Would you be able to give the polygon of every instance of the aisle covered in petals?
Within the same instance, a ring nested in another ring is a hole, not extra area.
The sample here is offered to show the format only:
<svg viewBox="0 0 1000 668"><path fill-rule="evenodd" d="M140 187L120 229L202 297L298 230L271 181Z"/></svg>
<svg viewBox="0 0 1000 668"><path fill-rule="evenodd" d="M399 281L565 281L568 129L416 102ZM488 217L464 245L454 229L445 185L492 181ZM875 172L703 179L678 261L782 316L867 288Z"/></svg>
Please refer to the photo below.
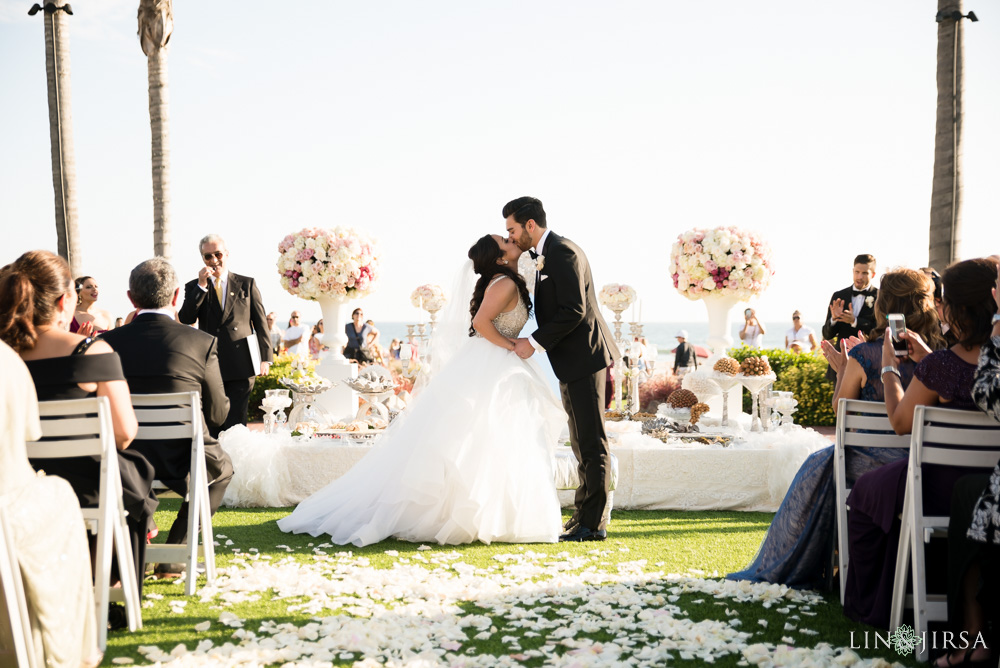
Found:
<svg viewBox="0 0 1000 668"><path fill-rule="evenodd" d="M220 578L187 598L178 582L148 582L144 604L144 628L141 632L111 634L108 655L115 664L133 663L172 666L555 666L770 665L888 665L884 660L910 663L890 650L850 649L867 629L844 619L834 598L782 586L721 580L720 574L749 560L771 517L762 513L622 512L614 517L608 542L597 544L436 546L390 541L360 550L331 545L321 537L282 535L272 522L287 509L223 510L216 517Z"/></svg>

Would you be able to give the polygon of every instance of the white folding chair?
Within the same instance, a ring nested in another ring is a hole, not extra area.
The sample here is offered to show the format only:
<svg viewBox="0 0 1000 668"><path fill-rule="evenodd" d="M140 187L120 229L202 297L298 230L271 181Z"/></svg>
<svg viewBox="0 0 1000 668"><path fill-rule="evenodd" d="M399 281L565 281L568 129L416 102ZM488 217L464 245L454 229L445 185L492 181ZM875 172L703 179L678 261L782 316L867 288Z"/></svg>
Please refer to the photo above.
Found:
<svg viewBox="0 0 1000 668"><path fill-rule="evenodd" d="M891 426L884 403L842 399L838 402L834 458L834 472L836 495L840 596L843 605L846 583L846 576L849 560L847 513L849 509L846 502L851 489L847 486L846 466L847 448L858 447L904 449L910 446L910 435L897 435Z"/></svg>
<svg viewBox="0 0 1000 668"><path fill-rule="evenodd" d="M5 510L2 497L0 499L0 602L6 609L6 617L9 628L0 627L0 666L13 665L28 668L41 667L42 661L35 653L27 605L16 550L11 534L7 527Z"/></svg>
<svg viewBox="0 0 1000 668"><path fill-rule="evenodd" d="M146 563L186 563L185 595L194 595L198 578L197 568L199 556L204 559L207 584L213 583L216 575L214 545L208 490L208 479L205 461L200 393L196 392L159 394L130 395L139 425L136 440L166 440L191 439L190 472L187 489L188 512L187 545L149 544L146 549ZM171 495L164 484L154 484L160 497Z"/></svg>
<svg viewBox="0 0 1000 668"><path fill-rule="evenodd" d="M90 456L100 456L99 502L97 508L81 508L82 514L89 530L97 536L97 554L95 570L95 598L97 602L99 646L102 651L106 649L109 601L124 601L130 632L142 628L141 607L138 592L138 583L123 505L121 481L109 403L105 396L82 399L38 402L43 440L27 443L27 455L32 459L67 458ZM121 582L121 588L110 588L112 549L117 557Z"/></svg>
<svg viewBox="0 0 1000 668"><path fill-rule="evenodd" d="M890 618L890 629L895 629L901 624L904 608L912 605L915 631L920 638L931 621L947 621L947 597L943 595L927 595L924 545L934 536L947 536L949 516L929 516L924 513L923 465L981 468L987 473L993 469L1000 454L1000 424L981 412L922 406L915 409L910 455ZM912 596L906 595L906 579L908 569L912 578ZM917 657L919 661L926 661L928 652L925 644Z"/></svg>

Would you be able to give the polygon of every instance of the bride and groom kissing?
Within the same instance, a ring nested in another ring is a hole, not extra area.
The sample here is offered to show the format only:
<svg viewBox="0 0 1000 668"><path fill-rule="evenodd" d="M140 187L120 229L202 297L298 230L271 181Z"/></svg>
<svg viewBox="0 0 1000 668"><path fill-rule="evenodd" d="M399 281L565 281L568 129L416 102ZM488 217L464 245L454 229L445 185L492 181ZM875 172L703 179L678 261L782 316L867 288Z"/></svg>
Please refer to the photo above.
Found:
<svg viewBox="0 0 1000 668"><path fill-rule="evenodd" d="M573 242L550 231L541 200L523 196L506 204L502 210L507 236L486 234L470 248L464 276L469 287L453 294L452 305L470 310L453 319L466 331L460 344L447 351L447 360L441 365L435 345L436 375L369 452L345 474L305 500L277 525L285 532L327 534L338 544L368 545L391 537L414 542L458 543L589 541L606 539L609 451L603 416L606 369L617 353L611 332L600 313L590 268L584 252ZM553 473L552 452L563 425L568 423L571 447L578 463L579 481L573 515L563 528ZM534 306L524 279L514 270L523 251L535 258ZM545 352L560 383L560 406L532 355ZM533 307L538 328L525 337L519 337ZM440 326L434 337L448 340Z"/></svg>

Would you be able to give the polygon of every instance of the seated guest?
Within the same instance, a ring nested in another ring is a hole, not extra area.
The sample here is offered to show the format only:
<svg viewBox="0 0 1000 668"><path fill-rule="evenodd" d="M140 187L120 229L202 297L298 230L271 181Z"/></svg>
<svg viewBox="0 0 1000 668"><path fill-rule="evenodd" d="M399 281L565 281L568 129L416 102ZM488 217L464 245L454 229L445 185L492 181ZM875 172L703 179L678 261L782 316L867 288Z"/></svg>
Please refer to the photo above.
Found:
<svg viewBox="0 0 1000 668"><path fill-rule="evenodd" d="M6 511L8 536L18 555L20 575L26 584L25 592L30 622L44 666L96 666L102 658L98 647L94 597L86 530L76 496L68 483L57 476L36 476L27 460L25 442L41 438L38 406L31 377L23 362L11 348L0 341L0 504ZM0 608L0 630L4 625L3 608ZM42 527L46 533L43 541L37 538Z"/></svg>
<svg viewBox="0 0 1000 668"><path fill-rule="evenodd" d="M124 325L124 318L120 317L119 317L115 319L114 328L120 327Z"/></svg>
<svg viewBox="0 0 1000 668"><path fill-rule="evenodd" d="M137 423L119 357L106 342L67 331L77 303L75 288L65 260L47 251L30 251L0 270L0 339L12 347L25 362L33 378L38 401L103 396L109 399L128 526L141 590L146 538L157 502L151 491L154 471L142 454L128 447L137 432ZM36 460L31 462L34 467L66 479L73 488L82 507L98 506L100 473L99 456L73 458Z"/></svg>
<svg viewBox="0 0 1000 668"><path fill-rule="evenodd" d="M801 323L801 313L797 309L792 316L793 326L786 332L785 339L785 348L797 353L808 351L812 352L819 348L814 329Z"/></svg>
<svg viewBox="0 0 1000 668"><path fill-rule="evenodd" d="M363 315L362 309L356 308L352 314L352 322L344 326L348 341L343 353L345 358L356 361L363 365L373 362L367 350L368 338L372 331L372 327L362 321Z"/></svg>
<svg viewBox="0 0 1000 668"><path fill-rule="evenodd" d="M974 474L958 479L953 490L948 537L948 621L958 638L963 631L971 646L940 658L936 664L941 667L964 664L991 664L997 660L993 652L997 641L996 632L1000 627L1000 577L995 566L1000 559L1000 461L991 474ZM1000 315L994 315L991 336L983 345L972 391L973 399L979 408L1000 423ZM993 293L996 309L1000 314L1000 269ZM981 632L986 646L973 647ZM990 636L988 632L990 620L995 632Z"/></svg>
<svg viewBox="0 0 1000 668"><path fill-rule="evenodd" d="M76 312L70 326L70 331L86 336L99 334L109 330L114 327L110 314L106 311L96 306L99 293L97 284L94 278L89 276L76 278L75 285L78 295L78 302Z"/></svg>
<svg viewBox="0 0 1000 668"><path fill-rule="evenodd" d="M971 392L981 346L988 340L996 307L990 293L997 270L997 261L980 258L956 263L947 268L943 276L943 313L959 342L953 347L932 352L913 331L906 334L910 358L918 361L912 380L904 392L899 365L889 337L884 337L881 373L889 419L897 434L910 434L915 407L937 405L966 410L974 409ZM860 476L846 501L851 510L848 516L850 560L845 589L845 614L852 619L883 628L888 627L899 531L898 515L902 512L908 460L902 459ZM944 514L948 510L934 505L938 498L950 499L954 482L964 473L954 468L930 467L924 473L925 487L934 492L925 495L928 513Z"/></svg>
<svg viewBox="0 0 1000 668"><path fill-rule="evenodd" d="M745 570L730 574L727 578L769 582L805 588L827 588L833 583L831 570L836 511L833 463L834 447L830 446L813 453L802 465L792 482L755 559ZM849 357L840 352L828 341L823 341L823 350L838 378L834 407L839 398L883 402L883 385L879 374L882 351L882 337L887 326L886 313L903 313L909 325L936 348L944 347L932 298L932 286L929 280L917 271L902 269L886 273L874 305L875 325L870 342L859 342L852 347L848 339L841 339L841 347L849 349ZM852 448L846 460L846 472L849 485L864 473L908 455L906 451L878 448ZM904 386L910 383L916 363L906 360L899 366Z"/></svg>
<svg viewBox="0 0 1000 668"><path fill-rule="evenodd" d="M402 342L398 339L393 338L390 344L389 353L390 358L396 360L400 360L400 353Z"/></svg>
<svg viewBox="0 0 1000 668"><path fill-rule="evenodd" d="M199 391L202 403L205 459L209 483L209 505L214 515L234 474L230 458L208 433L225 421L230 408L219 367L216 338L204 332L178 323L174 316L180 293L179 283L171 265L161 258L153 258L135 267L130 274L128 296L137 310L132 324L105 334L105 340L118 354L131 391L135 394L149 394ZM164 441L140 440L133 445L153 466L156 478L178 494L185 495L190 468L191 442L187 439ZM187 532L187 501L182 505L167 537L167 544L185 544ZM184 564L158 564L156 571L162 574L180 573Z"/></svg>

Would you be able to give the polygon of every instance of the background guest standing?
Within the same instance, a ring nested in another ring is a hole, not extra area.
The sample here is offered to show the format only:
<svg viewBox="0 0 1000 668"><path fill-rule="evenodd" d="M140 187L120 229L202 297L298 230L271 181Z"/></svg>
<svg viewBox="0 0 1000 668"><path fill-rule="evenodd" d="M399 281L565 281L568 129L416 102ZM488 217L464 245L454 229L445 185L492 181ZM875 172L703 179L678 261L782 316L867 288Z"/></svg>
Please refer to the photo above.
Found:
<svg viewBox="0 0 1000 668"><path fill-rule="evenodd" d="M272 359L271 342L261 297L253 278L233 273L227 270L229 253L222 238L215 234L204 237L199 243L199 251L205 264L197 278L186 284L184 301L177 318L182 324L193 324L197 321L199 329L218 338L218 358L227 396L230 402L229 413L223 425L211 435L217 436L219 432L237 424L246 424L249 398L256 374L266 375ZM256 367L250 347L255 345L261 361Z"/></svg>
<svg viewBox="0 0 1000 668"><path fill-rule="evenodd" d="M763 341L763 337L766 332L766 328L760 322L755 313L755 309L749 308L744 310L745 323L739 334L740 338L744 345L753 348L761 348Z"/></svg>
<svg viewBox="0 0 1000 668"><path fill-rule="evenodd" d="M102 333L113 328L113 324L110 314L96 305L99 294L97 282L93 277L85 276L76 279L75 283L78 296L77 308L70 326L70 331L79 333L85 336Z"/></svg>

